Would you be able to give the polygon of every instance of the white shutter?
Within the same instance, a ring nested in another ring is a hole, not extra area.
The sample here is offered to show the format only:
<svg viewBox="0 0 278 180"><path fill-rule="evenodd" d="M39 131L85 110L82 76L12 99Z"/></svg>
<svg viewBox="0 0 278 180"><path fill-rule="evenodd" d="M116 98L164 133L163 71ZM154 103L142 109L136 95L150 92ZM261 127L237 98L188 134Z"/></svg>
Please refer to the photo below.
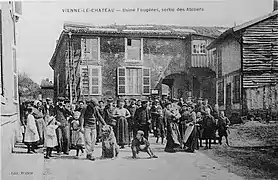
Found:
<svg viewBox="0 0 278 180"><path fill-rule="evenodd" d="M101 67L99 66L91 66L90 75L90 94L93 95L100 95L101 93L101 85L102 83L101 76L102 78L101 73Z"/></svg>
<svg viewBox="0 0 278 180"><path fill-rule="evenodd" d="M151 73L149 68L143 68L143 74L142 78L143 76L143 82L142 80L143 86L143 94L146 95L150 95L150 83L151 85L150 80L151 82L150 73Z"/></svg>
<svg viewBox="0 0 278 180"><path fill-rule="evenodd" d="M90 90L89 85L89 76L90 68L89 68L86 66L81 66L80 69L80 74L81 80L80 84L81 94L84 95L89 95Z"/></svg>
<svg viewBox="0 0 278 180"><path fill-rule="evenodd" d="M118 67L117 74L117 89L118 95L125 95L126 93L126 69L123 67Z"/></svg>

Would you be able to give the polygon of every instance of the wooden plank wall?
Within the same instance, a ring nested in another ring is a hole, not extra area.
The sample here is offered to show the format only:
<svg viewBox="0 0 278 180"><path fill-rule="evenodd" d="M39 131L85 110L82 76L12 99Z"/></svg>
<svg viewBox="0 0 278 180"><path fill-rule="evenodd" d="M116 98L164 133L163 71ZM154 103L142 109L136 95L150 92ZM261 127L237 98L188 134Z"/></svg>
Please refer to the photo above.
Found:
<svg viewBox="0 0 278 180"><path fill-rule="evenodd" d="M278 78L276 73L278 73L278 17L275 16L252 26L248 28L242 33L243 43L243 58L244 88L256 87L267 84L271 84L277 82Z"/></svg>

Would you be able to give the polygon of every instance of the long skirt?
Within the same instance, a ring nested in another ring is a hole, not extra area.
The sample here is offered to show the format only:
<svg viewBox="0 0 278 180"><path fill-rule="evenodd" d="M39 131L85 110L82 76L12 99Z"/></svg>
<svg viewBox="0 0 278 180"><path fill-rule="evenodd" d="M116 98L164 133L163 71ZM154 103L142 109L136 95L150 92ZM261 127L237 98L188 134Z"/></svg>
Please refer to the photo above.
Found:
<svg viewBox="0 0 278 180"><path fill-rule="evenodd" d="M187 147L191 150L192 150L196 149L197 137L196 135L197 131L196 126L193 126L193 128L191 132L189 137L188 138L186 142L184 142ZM189 128L188 126L187 128Z"/></svg>
<svg viewBox="0 0 278 180"><path fill-rule="evenodd" d="M179 130L178 125L177 123L172 122L168 124L167 131L167 143L165 149L166 152L174 152L181 147L181 138Z"/></svg>
<svg viewBox="0 0 278 180"><path fill-rule="evenodd" d="M36 119L36 124L39 135L40 140L39 141L38 145L40 145L44 144L44 136L45 126L46 128L45 122L43 118L38 118L40 119Z"/></svg>
<svg viewBox="0 0 278 180"><path fill-rule="evenodd" d="M184 137L185 132L186 128L186 124L185 121L183 121L179 123L179 128L181 136L181 139L185 138Z"/></svg>
<svg viewBox="0 0 278 180"><path fill-rule="evenodd" d="M129 135L128 126L128 122L126 118L125 118L122 117L117 119L117 123L116 127L115 132L117 143L121 146L129 144Z"/></svg>

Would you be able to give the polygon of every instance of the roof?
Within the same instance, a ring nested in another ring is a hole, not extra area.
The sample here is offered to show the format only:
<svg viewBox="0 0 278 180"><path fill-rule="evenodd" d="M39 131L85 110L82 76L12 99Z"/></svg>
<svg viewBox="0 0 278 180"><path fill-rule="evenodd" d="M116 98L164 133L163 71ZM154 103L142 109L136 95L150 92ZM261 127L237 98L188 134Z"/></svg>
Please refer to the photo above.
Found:
<svg viewBox="0 0 278 180"><path fill-rule="evenodd" d="M61 33L54 52L49 65L54 69L55 60L59 47L64 38L67 33L71 32L72 34L89 35L93 34L94 35L99 35L106 36L104 35L113 36L130 36L149 37L172 38L184 38L190 35L204 36L210 38L214 39L220 35L223 31L224 27L214 27L192 26L168 25L156 25L152 24L140 25L115 25L117 24L102 26L98 26L89 24L69 22L66 22L63 29Z"/></svg>
<svg viewBox="0 0 278 180"><path fill-rule="evenodd" d="M278 10L277 10L268 14L252 20L244 23L240 25L234 27L227 30L223 33L217 38L207 46L207 49L213 49L218 44L226 38L231 35L235 34L235 33L245 29L251 26L268 19L270 18L278 15Z"/></svg>

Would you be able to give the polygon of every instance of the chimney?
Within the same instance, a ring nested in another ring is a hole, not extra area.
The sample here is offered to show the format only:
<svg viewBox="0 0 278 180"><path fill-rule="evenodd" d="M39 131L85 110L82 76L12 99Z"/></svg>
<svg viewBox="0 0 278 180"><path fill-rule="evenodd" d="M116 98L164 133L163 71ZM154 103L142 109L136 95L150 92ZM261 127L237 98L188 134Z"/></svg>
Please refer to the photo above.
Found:
<svg viewBox="0 0 278 180"><path fill-rule="evenodd" d="M278 9L278 0L273 0L273 11L277 11Z"/></svg>

